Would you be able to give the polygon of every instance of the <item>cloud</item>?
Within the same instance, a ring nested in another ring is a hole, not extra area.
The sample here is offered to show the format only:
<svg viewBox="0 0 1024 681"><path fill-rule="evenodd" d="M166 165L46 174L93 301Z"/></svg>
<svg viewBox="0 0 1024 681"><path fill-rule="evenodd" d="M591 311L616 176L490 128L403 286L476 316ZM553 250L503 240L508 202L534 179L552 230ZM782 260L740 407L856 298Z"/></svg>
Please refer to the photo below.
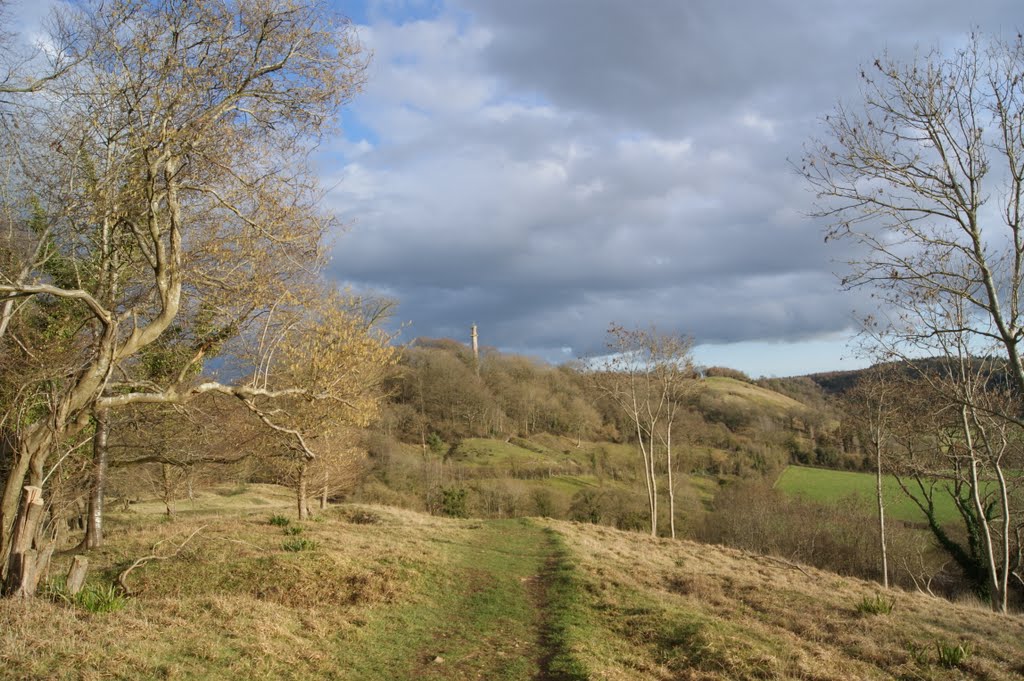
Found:
<svg viewBox="0 0 1024 681"><path fill-rule="evenodd" d="M984 28L1019 11L1009 3L900 3L820 3L698 2L661 0L632 5L612 0L454 1L446 6L418 2L419 14L404 23L382 3L359 33L376 55L366 94L352 112L371 134L338 141L332 149L343 161L324 170L332 207L353 227L338 243L331 272L340 282L395 295L414 335L463 337L474 320L488 344L560 357L598 350L609 322L645 324L691 333L701 342L790 341L833 335L850 327L850 309L870 302L838 291L833 271L848 254L823 242L823 226L805 217L812 199L788 159L798 158L818 119L840 98L856 98L856 69L883 49L910 55L915 42L955 42L972 24Z"/></svg>

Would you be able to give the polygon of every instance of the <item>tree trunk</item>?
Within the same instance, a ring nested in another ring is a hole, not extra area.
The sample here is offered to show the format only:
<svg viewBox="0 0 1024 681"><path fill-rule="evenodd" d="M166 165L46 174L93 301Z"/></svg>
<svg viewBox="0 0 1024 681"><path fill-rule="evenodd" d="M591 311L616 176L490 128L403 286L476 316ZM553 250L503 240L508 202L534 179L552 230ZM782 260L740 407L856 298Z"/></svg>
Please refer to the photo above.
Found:
<svg viewBox="0 0 1024 681"><path fill-rule="evenodd" d="M38 529L44 513L44 505L41 488L37 486L24 486L18 518L12 534L10 555L8 561L7 573L3 591L5 595L25 598L34 596L40 575L45 568L53 549L52 544L44 548L40 547L38 539Z"/></svg>
<svg viewBox="0 0 1024 681"><path fill-rule="evenodd" d="M173 517L175 513L175 496L174 481L171 474L173 468L168 464L161 464L161 482L163 490L163 500L165 504L165 512L168 517Z"/></svg>
<svg viewBox="0 0 1024 681"><path fill-rule="evenodd" d="M92 485L90 491L85 537L82 544L85 549L93 549L101 547L103 542L103 531L102 527L104 503L104 495L108 465L108 451L107 444L109 428L109 414L107 410L101 409L95 412L96 423L93 441L93 463L94 467Z"/></svg>
<svg viewBox="0 0 1024 681"><path fill-rule="evenodd" d="M1001 593L1000 611L1004 613L1008 612L1008 600L1010 565L1010 521L1009 494L1006 479L1000 463L996 462L994 466L997 475L1002 511L1002 567L999 577Z"/></svg>
<svg viewBox="0 0 1024 681"><path fill-rule="evenodd" d="M984 556L988 573L991 605L994 610L1005 613L1003 606L1004 602L994 550L990 525L986 516L984 504L981 498L980 481L978 471L978 461L975 440L968 418L968 409L965 405L961 410L961 418L965 439L965 444L969 457L969 482L972 501L977 518L978 528L983 541Z"/></svg>
<svg viewBox="0 0 1024 681"><path fill-rule="evenodd" d="M324 479L320 499L320 510L323 511L328 507L328 495L329 473L325 468L324 473Z"/></svg>
<svg viewBox="0 0 1024 681"><path fill-rule="evenodd" d="M676 539L675 518L674 492L672 470L672 453L671 430L671 420L667 426L666 445L667 481L669 500L670 530L672 539Z"/></svg>
<svg viewBox="0 0 1024 681"><path fill-rule="evenodd" d="M30 455L19 447L14 452L14 464L8 475L0 507L0 573L0 585L6 580L10 556L12 537L16 524L23 487L28 473L30 459Z"/></svg>
<svg viewBox="0 0 1024 681"><path fill-rule="evenodd" d="M880 544L883 579L883 587L889 589L887 553L885 522L883 488L882 455L882 449L880 439L880 434L876 432L876 487L879 527Z"/></svg>
<svg viewBox="0 0 1024 681"><path fill-rule="evenodd" d="M658 532L658 496L655 459L654 454L654 447L652 441L650 451L650 472L652 495L652 536L657 536Z"/></svg>
<svg viewBox="0 0 1024 681"><path fill-rule="evenodd" d="M14 464L8 475L0 506L0 583L7 579L11 555L13 536L19 523L23 521L22 515L29 509L21 503L25 484L41 488L43 479L42 469L51 444L53 440L53 431L38 424L29 427L22 437L17 440L14 450Z"/></svg>
<svg viewBox="0 0 1024 681"><path fill-rule="evenodd" d="M307 493L308 480L307 475L307 463L303 461L300 467L297 491L298 516L299 520L306 520L309 516Z"/></svg>
<svg viewBox="0 0 1024 681"><path fill-rule="evenodd" d="M644 440L642 431L638 419L636 423L639 443L643 459L646 489L647 489L650 520L651 532L651 536L656 536L657 530L657 524L655 498L656 491L652 485L651 468L646 444Z"/></svg>

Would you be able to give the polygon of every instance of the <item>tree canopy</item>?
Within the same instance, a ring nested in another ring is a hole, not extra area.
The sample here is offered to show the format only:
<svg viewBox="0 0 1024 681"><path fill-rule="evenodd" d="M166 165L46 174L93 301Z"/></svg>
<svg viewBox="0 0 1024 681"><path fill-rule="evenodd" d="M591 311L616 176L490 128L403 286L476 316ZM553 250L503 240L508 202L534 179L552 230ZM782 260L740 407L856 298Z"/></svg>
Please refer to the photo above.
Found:
<svg viewBox="0 0 1024 681"><path fill-rule="evenodd" d="M0 116L5 133L0 148L0 220L0 420L10 445L0 515L0 534L6 559L22 485L43 486L56 455L76 445L98 411L151 403L182 403L211 392L234 396L268 427L291 435L295 447L312 456L300 429L265 403L280 398L336 402L358 420L365 412L358 389L369 375L341 357L388 364L387 340L340 298L322 294L323 239L335 220L319 206L322 194L309 159L320 138L334 128L339 108L360 90L367 58L348 21L317 1L265 2L261 0L169 1L116 0L63 6L51 22L52 59L8 60ZM220 354L236 364L218 378L203 371L207 359Z"/></svg>

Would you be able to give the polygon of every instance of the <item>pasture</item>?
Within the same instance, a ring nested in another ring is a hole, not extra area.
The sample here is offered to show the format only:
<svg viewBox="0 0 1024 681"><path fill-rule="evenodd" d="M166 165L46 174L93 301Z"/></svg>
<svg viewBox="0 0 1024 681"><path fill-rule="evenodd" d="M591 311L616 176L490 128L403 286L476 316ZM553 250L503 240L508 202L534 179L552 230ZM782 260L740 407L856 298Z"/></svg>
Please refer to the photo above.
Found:
<svg viewBox="0 0 1024 681"><path fill-rule="evenodd" d="M782 473L775 484L776 488L789 495L800 495L807 499L822 503L831 503L850 496L856 496L863 504L866 509L873 510L876 506L876 477L872 473L845 471L790 465ZM895 477L887 475L883 480L883 495L888 519L918 523L925 522L925 515L902 490ZM950 494L940 489L934 496L938 519L943 523L956 521L960 517Z"/></svg>

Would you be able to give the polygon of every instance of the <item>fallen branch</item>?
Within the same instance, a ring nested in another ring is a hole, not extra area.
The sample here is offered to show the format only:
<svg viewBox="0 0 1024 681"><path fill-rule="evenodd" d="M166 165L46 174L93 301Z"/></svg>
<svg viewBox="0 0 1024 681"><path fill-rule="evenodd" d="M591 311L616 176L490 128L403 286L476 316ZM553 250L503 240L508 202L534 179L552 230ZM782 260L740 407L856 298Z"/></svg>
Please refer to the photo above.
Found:
<svg viewBox="0 0 1024 681"><path fill-rule="evenodd" d="M765 554L753 554L744 552L747 557L758 558L792 569L798 570L808 578L813 579L812 575L807 572L799 565L788 560L781 558Z"/></svg>
<svg viewBox="0 0 1024 681"><path fill-rule="evenodd" d="M128 586L126 581L129 574L133 571L153 561L166 560L177 556L186 545L200 532L208 526L204 525L196 530L171 553L164 555L160 555L155 553L139 558L130 566L120 573L117 579L118 584L125 594L131 595L131 591ZM153 545L154 552L160 544L168 540L164 539Z"/></svg>

